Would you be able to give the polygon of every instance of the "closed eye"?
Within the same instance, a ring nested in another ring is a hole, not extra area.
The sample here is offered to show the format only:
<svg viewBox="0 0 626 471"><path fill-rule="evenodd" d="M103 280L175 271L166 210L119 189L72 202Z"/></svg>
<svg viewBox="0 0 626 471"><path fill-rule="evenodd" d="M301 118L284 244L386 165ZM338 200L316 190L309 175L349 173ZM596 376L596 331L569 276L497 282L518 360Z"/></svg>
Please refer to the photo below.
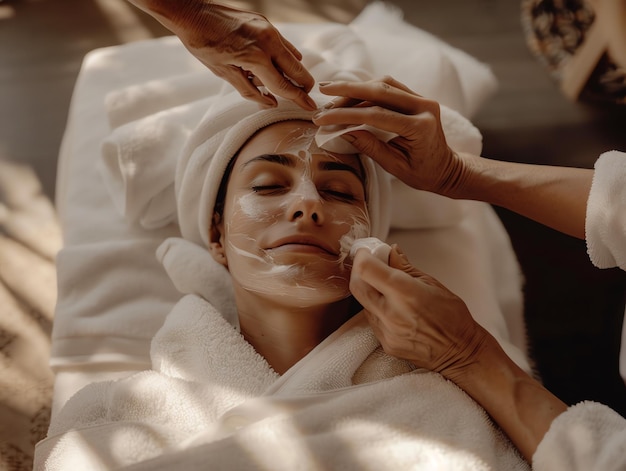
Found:
<svg viewBox="0 0 626 471"><path fill-rule="evenodd" d="M252 186L252 190L256 193L263 194L267 195L276 194L284 190L284 186L280 185L254 185L256 186Z"/></svg>
<svg viewBox="0 0 626 471"><path fill-rule="evenodd" d="M352 201L356 200L356 198L353 194L335 190L324 190L324 193L331 196L331 197L347 201Z"/></svg>

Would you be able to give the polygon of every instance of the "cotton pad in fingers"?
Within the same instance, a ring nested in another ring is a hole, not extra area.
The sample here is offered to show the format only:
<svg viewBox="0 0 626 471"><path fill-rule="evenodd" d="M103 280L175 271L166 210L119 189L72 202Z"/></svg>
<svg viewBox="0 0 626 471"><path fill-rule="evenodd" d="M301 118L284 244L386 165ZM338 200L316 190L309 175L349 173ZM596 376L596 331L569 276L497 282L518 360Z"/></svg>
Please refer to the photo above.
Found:
<svg viewBox="0 0 626 471"><path fill-rule="evenodd" d="M383 142L387 142L397 136L397 134L382 130L369 125L352 125L348 126L338 125L329 125L325 126L321 126L317 132L316 137L316 143L320 148L332 153L347 154L360 153L354 146L340 136L349 132L361 130L367 130Z"/></svg>
<svg viewBox="0 0 626 471"><path fill-rule="evenodd" d="M391 250L391 246L377 238L373 237L364 238L356 239L350 250L349 257L353 260L357 251L363 248L369 250L371 254L388 264Z"/></svg>

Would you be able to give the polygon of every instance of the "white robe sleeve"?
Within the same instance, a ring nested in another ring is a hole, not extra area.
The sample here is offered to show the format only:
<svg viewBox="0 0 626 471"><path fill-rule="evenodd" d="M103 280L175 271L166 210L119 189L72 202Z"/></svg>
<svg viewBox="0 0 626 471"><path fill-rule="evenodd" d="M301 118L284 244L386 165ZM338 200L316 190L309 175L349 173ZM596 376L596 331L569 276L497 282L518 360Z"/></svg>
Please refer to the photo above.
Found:
<svg viewBox="0 0 626 471"><path fill-rule="evenodd" d="M619 267L626 270L626 153L617 151L610 151L601 155L595 163L595 170L591 189L587 204L586 221L586 238L588 253L593 264L600 268L608 268Z"/></svg>
<svg viewBox="0 0 626 471"><path fill-rule="evenodd" d="M593 180L587 205L585 228L588 254L593 264L599 268L609 268L618 267L626 271L626 153L615 150L603 153L596 162ZM626 317L625 317L622 330L619 364L620 375L626 383Z"/></svg>
<svg viewBox="0 0 626 471"><path fill-rule="evenodd" d="M626 420L616 412L604 405L592 402L583 402L571 407L554 421L539 446L533 458L533 471L618 471L626 469Z"/></svg>

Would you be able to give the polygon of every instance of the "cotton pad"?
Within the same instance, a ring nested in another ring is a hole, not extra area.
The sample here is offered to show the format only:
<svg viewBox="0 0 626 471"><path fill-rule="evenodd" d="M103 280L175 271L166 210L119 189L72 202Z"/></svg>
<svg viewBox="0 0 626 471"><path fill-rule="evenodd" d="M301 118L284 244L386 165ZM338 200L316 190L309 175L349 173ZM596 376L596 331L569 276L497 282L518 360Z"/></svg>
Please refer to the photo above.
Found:
<svg viewBox="0 0 626 471"><path fill-rule="evenodd" d="M350 250L349 256L352 260L355 256L357 251L362 248L369 250L371 254L378 258L385 263L388 263L391 250L391 246L374 237L356 239Z"/></svg>
<svg viewBox="0 0 626 471"><path fill-rule="evenodd" d="M329 125L327 126L321 126L317 132L315 140L318 147L332 153L347 154L360 153L351 143L340 137L349 132L361 130L368 131L382 141L387 142L397 136L397 134L382 130L369 125L343 126L345 125Z"/></svg>

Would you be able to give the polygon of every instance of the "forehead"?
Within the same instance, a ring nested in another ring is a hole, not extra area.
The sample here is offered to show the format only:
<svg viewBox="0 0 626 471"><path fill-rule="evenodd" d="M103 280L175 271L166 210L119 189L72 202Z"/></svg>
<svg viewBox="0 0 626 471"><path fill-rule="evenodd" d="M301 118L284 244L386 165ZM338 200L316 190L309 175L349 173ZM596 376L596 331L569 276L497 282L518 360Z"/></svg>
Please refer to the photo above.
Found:
<svg viewBox="0 0 626 471"><path fill-rule="evenodd" d="M307 159L313 156L326 156L330 159L337 160L355 166L360 167L360 160L357 154L333 154L319 148L315 142L315 134L318 127L309 121L297 120L289 120L272 124L260 130L249 139L239 152L237 164L241 165L248 160L263 154L286 154Z"/></svg>

